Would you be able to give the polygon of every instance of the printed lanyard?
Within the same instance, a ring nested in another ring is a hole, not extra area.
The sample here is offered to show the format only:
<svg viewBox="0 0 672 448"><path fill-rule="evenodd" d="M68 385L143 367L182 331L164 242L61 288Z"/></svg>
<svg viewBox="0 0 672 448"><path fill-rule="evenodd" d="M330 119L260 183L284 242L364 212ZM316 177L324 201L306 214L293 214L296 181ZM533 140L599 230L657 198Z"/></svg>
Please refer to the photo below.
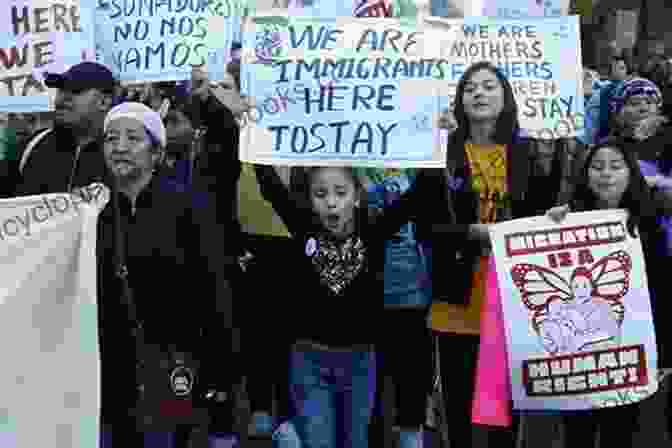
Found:
<svg viewBox="0 0 672 448"><path fill-rule="evenodd" d="M196 159L202 152L201 148L203 137L206 132L206 128L202 127L195 131L194 138L191 145L188 160L187 184L191 187L193 180L195 167L195 163Z"/></svg>

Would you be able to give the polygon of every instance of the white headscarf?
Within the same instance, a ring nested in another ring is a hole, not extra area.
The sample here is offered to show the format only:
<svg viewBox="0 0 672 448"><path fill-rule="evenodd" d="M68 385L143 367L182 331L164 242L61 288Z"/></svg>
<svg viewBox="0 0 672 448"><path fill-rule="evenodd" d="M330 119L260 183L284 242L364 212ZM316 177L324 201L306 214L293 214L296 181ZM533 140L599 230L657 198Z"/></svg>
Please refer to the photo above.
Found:
<svg viewBox="0 0 672 448"><path fill-rule="evenodd" d="M122 117L131 118L138 121L143 124L145 128L152 138L159 144L161 148L165 148L167 141L166 131L161 118L158 113L142 103L132 102L126 102L116 106L109 111L104 121L104 133L108 130L110 123L115 120Z"/></svg>

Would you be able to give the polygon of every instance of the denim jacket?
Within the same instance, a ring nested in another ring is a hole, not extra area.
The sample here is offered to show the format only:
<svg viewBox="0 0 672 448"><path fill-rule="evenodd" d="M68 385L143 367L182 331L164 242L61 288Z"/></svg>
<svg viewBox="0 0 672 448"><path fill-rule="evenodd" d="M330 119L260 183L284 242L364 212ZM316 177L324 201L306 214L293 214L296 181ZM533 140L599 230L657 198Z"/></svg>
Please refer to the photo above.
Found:
<svg viewBox="0 0 672 448"><path fill-rule="evenodd" d="M415 236L415 225L410 222L402 226L399 232L385 244L384 287L385 307L423 307L429 305L430 299L427 265L422 246ZM392 203L400 197L402 193L409 189L412 181L408 174L385 177L381 182L370 184L368 195L369 207L382 208Z"/></svg>

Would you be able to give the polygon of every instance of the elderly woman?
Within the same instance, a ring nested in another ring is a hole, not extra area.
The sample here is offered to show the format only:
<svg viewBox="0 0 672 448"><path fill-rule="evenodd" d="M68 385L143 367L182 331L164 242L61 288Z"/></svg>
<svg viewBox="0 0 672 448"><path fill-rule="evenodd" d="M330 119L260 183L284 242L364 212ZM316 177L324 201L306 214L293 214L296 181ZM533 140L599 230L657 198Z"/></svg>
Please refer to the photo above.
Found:
<svg viewBox="0 0 672 448"><path fill-rule="evenodd" d="M634 78L624 83L615 93L610 103L611 111L613 115L612 128L613 135L624 139L625 150L633 154L639 162L640 169L650 186L668 192L672 190L672 134L672 128L668 119L661 114L662 94L654 82L643 78ZM672 218L659 218L667 236L658 249L663 257L669 261L672 256ZM656 311L662 316L672 311L665 301L658 301ZM661 340L669 340L672 336L662 324L657 330L657 338ZM669 354L661 353L660 358L667 362Z"/></svg>
<svg viewBox="0 0 672 448"><path fill-rule="evenodd" d="M201 362L200 374L195 384L181 382L172 386L186 386L193 397L204 396L207 390L229 391L238 380L234 367L238 364L233 358L236 349L231 320L232 299L227 277L229 262L224 256L225 248L221 226L217 223L214 205L196 206L190 193L179 185L154 174L166 145L166 132L159 115L141 103L122 103L111 110L104 121L104 159L114 187L111 204L101 213L98 232L100 339L102 367L102 405L103 447L112 438L115 446L144 446L148 435L135 431L136 423L128 414L136 405L136 377L134 345L127 309L123 303L123 286L116 274L117 235L121 235L126 255L127 279L136 304L138 321L143 325L146 343L172 354L188 353ZM185 446L189 431L178 431L175 436L174 446ZM220 372L214 365L222 365Z"/></svg>

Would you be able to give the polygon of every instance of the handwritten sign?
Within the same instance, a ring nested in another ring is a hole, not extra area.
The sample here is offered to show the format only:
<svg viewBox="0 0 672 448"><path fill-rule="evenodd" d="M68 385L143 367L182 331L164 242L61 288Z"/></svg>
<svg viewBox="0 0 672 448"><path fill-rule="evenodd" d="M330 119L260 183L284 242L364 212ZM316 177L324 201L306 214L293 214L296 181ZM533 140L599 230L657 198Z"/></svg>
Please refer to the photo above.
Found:
<svg viewBox="0 0 672 448"><path fill-rule="evenodd" d="M425 28L424 54L435 56L437 60L437 72L445 73L440 84L441 93L449 107L453 104L457 83L468 66L479 61L486 60L495 64L510 81L518 106L521 126L532 138L551 139L574 137L581 134L584 128L584 107L581 75L575 68L581 66L581 52L578 17L568 17L512 20L483 17L459 19L428 18L429 26Z"/></svg>
<svg viewBox="0 0 672 448"><path fill-rule="evenodd" d="M120 81L152 82L182 80L188 79L193 65L207 65L211 80L223 80L225 75L225 63L229 59L236 9L228 0L199 1L187 0L177 0L170 2L159 0L96 0L96 51L98 60L109 66Z"/></svg>
<svg viewBox="0 0 672 448"><path fill-rule="evenodd" d="M63 72L70 66L85 60L94 60L94 37L93 12L87 0L5 0L0 5L0 21L2 25L0 35L0 111L9 112L40 112L49 111L52 103L49 91L43 83L45 72Z"/></svg>
<svg viewBox="0 0 672 448"><path fill-rule="evenodd" d="M546 217L522 219L495 225L491 231L507 339L511 385L514 408L526 410L582 410L624 404L619 398L624 394L632 401L639 401L654 393L658 388L656 344L644 261L640 239L631 237L626 226L627 215L623 209L570 214L562 224L554 224Z"/></svg>
<svg viewBox="0 0 672 448"><path fill-rule="evenodd" d="M253 24L253 31L245 36L242 88L256 102L245 123L241 138L241 160L259 163L298 165L314 164L385 167L425 167L440 166L443 162L442 142L436 125L439 117L438 90L432 95L402 95L400 81L416 77L429 80L432 73L417 66L412 73L408 69L408 57L415 61L419 58L409 53L417 34L416 28L393 19L351 18L291 18L283 20L257 17ZM384 57L379 54L377 42L390 32L405 36L407 47L396 46Z"/></svg>
<svg viewBox="0 0 672 448"><path fill-rule="evenodd" d="M437 167L443 164L444 133L438 131L440 111L452 105L458 80L472 63L484 60L492 61L510 79L519 108L521 125L532 138L572 137L583 130L583 105L579 72L573 69L581 64L577 17L515 21L486 18L447 19L431 18L421 26L393 19L334 19L257 17L244 45L243 88L256 104L246 123L241 149L241 159L257 163L298 164L320 163L386 167Z"/></svg>
<svg viewBox="0 0 672 448"><path fill-rule="evenodd" d="M488 16L504 18L511 18L515 19L529 17L557 17L567 15L569 11L569 6L570 0L484 0L483 9L483 15Z"/></svg>

